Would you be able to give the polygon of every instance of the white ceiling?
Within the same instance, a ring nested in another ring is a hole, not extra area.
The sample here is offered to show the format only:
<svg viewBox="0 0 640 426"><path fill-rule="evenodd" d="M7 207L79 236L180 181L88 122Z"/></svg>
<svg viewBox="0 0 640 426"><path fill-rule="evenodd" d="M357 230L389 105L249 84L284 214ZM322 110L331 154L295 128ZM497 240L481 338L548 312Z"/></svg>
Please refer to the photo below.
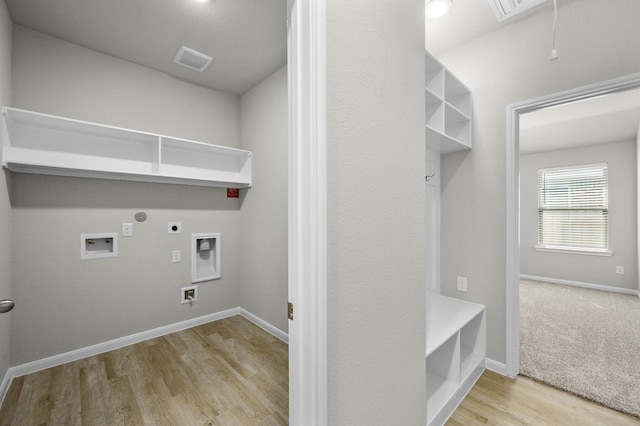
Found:
<svg viewBox="0 0 640 426"><path fill-rule="evenodd" d="M581 146L613 142L636 140L640 124L640 89L635 89L592 98L585 100L543 109L520 115L520 154L546 151L571 148Z"/></svg>
<svg viewBox="0 0 640 426"><path fill-rule="evenodd" d="M520 125L520 153L528 153L569 148L578 146L636 139L640 120L640 90L636 90L532 112L521 116ZM550 29L553 21L553 1L549 0L517 15L503 21L498 21L487 0L454 0L452 9L442 18L426 19L425 38L425 45L428 50L437 55L492 32L500 30L508 25L515 25L538 14L544 14L549 17ZM562 8L575 0L563 0L558 2L558 25L562 26Z"/></svg>
<svg viewBox="0 0 640 426"><path fill-rule="evenodd" d="M201 3L191 0L5 0L11 16L15 23L106 54L148 67L201 86L240 95L286 64L286 0L211 0ZM580 143L601 143L607 141L634 139L637 134L640 111L639 93L613 95L612 100L598 99L526 114L521 121L521 148L527 152L545 149L558 149ZM509 25L513 25L536 14L545 13L551 18L552 1L548 1L502 22L498 22L487 0L455 0L448 14L438 19L428 19L426 23L425 42L427 49L437 54ZM215 58L209 68L202 73L181 67L172 62L175 55L182 44ZM562 6L577 0L563 0ZM559 25L563 22L560 12Z"/></svg>
<svg viewBox="0 0 640 426"><path fill-rule="evenodd" d="M116 57L166 73L177 78L205 87L240 95L286 64L286 0L211 0L203 4L192 0L5 0L14 23ZM181 67L172 61L182 44L212 57L214 62L202 73Z"/></svg>
<svg viewBox="0 0 640 426"><path fill-rule="evenodd" d="M425 44L427 49L435 55L507 26L515 24L536 14L545 13L549 15L550 23L552 23L553 1L548 1L499 22L490 5L488 0L453 0L453 5L447 14L442 17L434 19L426 18L425 35ZM565 5L576 0L561 0L561 6Z"/></svg>

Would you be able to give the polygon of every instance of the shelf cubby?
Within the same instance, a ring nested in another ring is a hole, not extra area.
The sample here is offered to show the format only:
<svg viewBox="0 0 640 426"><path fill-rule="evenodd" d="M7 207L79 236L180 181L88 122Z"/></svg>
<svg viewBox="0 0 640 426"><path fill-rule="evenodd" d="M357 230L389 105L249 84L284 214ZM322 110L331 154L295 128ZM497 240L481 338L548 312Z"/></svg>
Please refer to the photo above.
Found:
<svg viewBox="0 0 640 426"><path fill-rule="evenodd" d="M439 425L444 423L469 391L484 369L486 353L485 307L482 305L444 296L436 296L427 301L427 340L426 355L427 425Z"/></svg>
<svg viewBox="0 0 640 426"><path fill-rule="evenodd" d="M242 188L251 186L251 152L243 150L82 121L12 108L3 107L3 166L14 172L167 183Z"/></svg>
<svg viewBox="0 0 640 426"><path fill-rule="evenodd" d="M470 149L472 145L472 99L470 90L437 60L434 56L426 51L425 56L425 96L426 118L425 123L427 130L425 137L427 148L438 152L442 154L457 151Z"/></svg>
<svg viewBox="0 0 640 426"><path fill-rule="evenodd" d="M426 92L425 103L426 125L433 129L438 131L444 134L445 126L445 107L433 93L427 90Z"/></svg>

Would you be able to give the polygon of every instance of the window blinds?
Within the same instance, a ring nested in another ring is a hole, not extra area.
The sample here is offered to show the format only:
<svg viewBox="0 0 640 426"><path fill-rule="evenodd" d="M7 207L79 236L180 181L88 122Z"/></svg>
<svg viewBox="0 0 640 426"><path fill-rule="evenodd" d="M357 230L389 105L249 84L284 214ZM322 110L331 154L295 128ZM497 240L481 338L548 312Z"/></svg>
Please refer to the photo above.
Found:
<svg viewBox="0 0 640 426"><path fill-rule="evenodd" d="M598 251L608 251L608 168L606 163L565 168L543 169L538 170L538 236L540 246L548 248L584 249Z"/></svg>

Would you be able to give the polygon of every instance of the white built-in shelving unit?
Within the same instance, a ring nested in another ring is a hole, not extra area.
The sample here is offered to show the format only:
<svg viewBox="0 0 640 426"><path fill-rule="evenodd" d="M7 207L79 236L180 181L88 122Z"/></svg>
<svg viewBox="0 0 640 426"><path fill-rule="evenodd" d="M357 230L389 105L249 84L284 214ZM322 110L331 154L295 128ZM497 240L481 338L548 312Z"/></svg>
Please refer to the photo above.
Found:
<svg viewBox="0 0 640 426"><path fill-rule="evenodd" d="M426 191L427 266L430 273L427 280L427 320L426 377L427 399L427 426L443 425L484 371L486 354L486 329L485 306L455 298L440 295L440 154L471 149L472 112L470 91L438 61L427 52L425 92L426 106L426 153L425 157Z"/></svg>
<svg viewBox="0 0 640 426"><path fill-rule="evenodd" d="M427 341L426 358L427 410L427 425L441 425L447 420L483 372L485 367L486 343L485 306L478 304L444 296L438 296L427 301Z"/></svg>
<svg viewBox="0 0 640 426"><path fill-rule="evenodd" d="M426 51L425 58L425 99L426 121L426 142L427 148L443 153L465 150L472 148L472 100L470 90L461 82L432 55Z"/></svg>
<svg viewBox="0 0 640 426"><path fill-rule="evenodd" d="M138 181L236 188L250 187L252 183L252 152L244 150L76 120L12 108L3 107L3 167L15 172Z"/></svg>

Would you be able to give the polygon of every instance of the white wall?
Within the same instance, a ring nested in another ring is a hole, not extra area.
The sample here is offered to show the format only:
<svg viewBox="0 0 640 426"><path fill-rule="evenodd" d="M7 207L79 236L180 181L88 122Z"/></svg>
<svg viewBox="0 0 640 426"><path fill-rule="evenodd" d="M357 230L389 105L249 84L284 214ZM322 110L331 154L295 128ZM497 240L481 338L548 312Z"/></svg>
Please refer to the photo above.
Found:
<svg viewBox="0 0 640 426"><path fill-rule="evenodd" d="M637 242L636 141L628 141L603 144L577 148L536 153L520 156L520 252L521 256L520 269L521 274L601 285L626 289L636 290L638 279ZM608 163L609 195L609 248L613 253L612 257L537 251L535 247L538 243L538 170L542 168L562 167L589 164ZM625 266L625 275L616 274L616 265Z"/></svg>
<svg viewBox="0 0 640 426"><path fill-rule="evenodd" d="M17 307L12 315L12 366L104 341L234 307L239 305L240 260L239 199L227 199L225 189L90 179L14 174L12 203L14 228L13 293ZM13 90L15 107L129 128L231 146L240 146L240 103L238 97L188 84L155 71L16 26L13 36ZM179 304L180 287L190 284L190 233L221 232L222 279L199 284L198 302L192 306ZM79 257L80 233L120 232L122 222L133 222L133 238L119 238L118 258L81 261ZM182 221L182 235L167 235L167 221ZM182 263L171 264L171 250L182 250ZM134 213L144 210L149 216L145 223L134 222Z"/></svg>
<svg viewBox="0 0 640 426"><path fill-rule="evenodd" d="M424 128L424 1L356 1L328 0L327 5L327 71L328 317L328 423L332 425L356 425L425 424L425 365L426 329L425 298L426 290L425 249Z"/></svg>
<svg viewBox="0 0 640 426"><path fill-rule="evenodd" d="M487 308L488 356L499 362L506 362L506 178L506 105L633 73L640 72L640 49L635 48L640 41L640 3L636 0L617 0L613 8L609 3L595 0L583 0L563 5L560 1L558 39L559 61L549 62L551 11L506 25L501 29L446 52L438 58L472 90L474 98L474 138L472 151L448 154L442 157L442 294L452 295L485 304ZM455 287L456 275L468 276L468 293L457 292Z"/></svg>
<svg viewBox="0 0 640 426"><path fill-rule="evenodd" d="M240 261L240 304L245 309L283 331L288 333L287 313L286 309L288 292L288 220L287 199L288 187L287 68L283 67L241 97L241 135L242 147L253 152L253 185L251 189L242 191L241 225L240 230L242 251Z"/></svg>
<svg viewBox="0 0 640 426"><path fill-rule="evenodd" d="M12 298L11 285L11 254L12 234L11 211L9 192L10 181L5 178L10 176L1 170L0 175L0 300ZM4 1L0 1L0 105L10 106L12 102L11 79L11 58L12 24ZM10 365L10 330L12 313L0 314L0 383ZM2 140L2 135L0 131L0 143Z"/></svg>

